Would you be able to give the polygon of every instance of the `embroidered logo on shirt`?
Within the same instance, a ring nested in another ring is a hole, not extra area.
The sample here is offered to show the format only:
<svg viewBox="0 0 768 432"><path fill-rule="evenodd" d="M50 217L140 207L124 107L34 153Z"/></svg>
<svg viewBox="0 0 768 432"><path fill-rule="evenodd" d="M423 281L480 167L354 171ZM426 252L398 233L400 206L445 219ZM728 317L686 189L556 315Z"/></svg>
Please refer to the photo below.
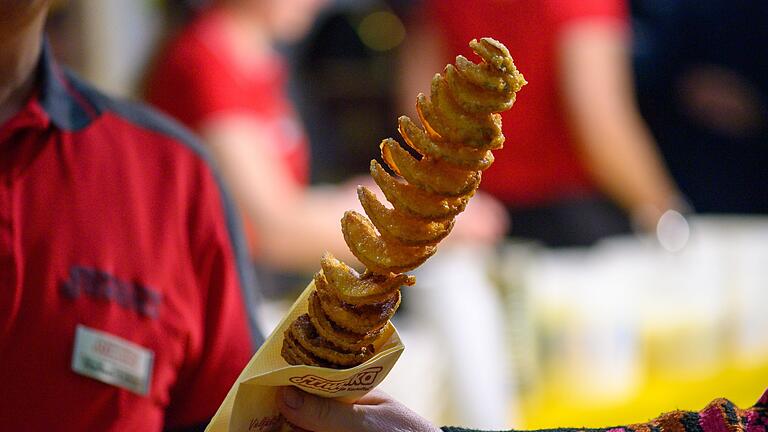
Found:
<svg viewBox="0 0 768 432"><path fill-rule="evenodd" d="M159 311L159 306L162 300L162 294L147 286L138 283L121 280L110 274L96 269L79 266L71 266L67 280L61 284L60 291L63 295L71 299L76 299L83 293L91 298L115 302L125 308L133 310L141 315L151 318L156 318Z"/></svg>

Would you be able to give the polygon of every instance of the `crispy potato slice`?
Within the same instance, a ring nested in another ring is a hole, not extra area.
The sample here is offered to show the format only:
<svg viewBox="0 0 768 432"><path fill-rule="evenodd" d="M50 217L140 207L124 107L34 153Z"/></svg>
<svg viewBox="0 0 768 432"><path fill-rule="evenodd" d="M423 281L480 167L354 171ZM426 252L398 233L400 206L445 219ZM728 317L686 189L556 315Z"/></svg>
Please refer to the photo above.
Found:
<svg viewBox="0 0 768 432"><path fill-rule="evenodd" d="M340 368L340 367L315 357L313 354L306 350L301 346L293 335L290 326L289 329L285 331L281 353L283 357L289 364L296 365L304 364L305 365L323 367Z"/></svg>
<svg viewBox="0 0 768 432"><path fill-rule="evenodd" d="M330 286L325 276L324 272L321 270L314 275L314 280L318 292L333 299L334 303L354 314L360 317L362 320L370 322L378 322L379 319L388 319L391 308L396 306L399 301L400 293L400 289L392 290L391 295L383 297L383 299L375 303L368 303L356 305L344 302L338 297L338 293L336 289ZM374 274L367 270L364 274L366 278ZM358 330L349 330L360 333Z"/></svg>
<svg viewBox="0 0 768 432"><path fill-rule="evenodd" d="M513 74L517 70L514 65L513 60L508 50L504 45L492 38L481 38L480 40L474 39L469 43L470 48L489 65L505 73Z"/></svg>
<svg viewBox="0 0 768 432"><path fill-rule="evenodd" d="M349 331L338 326L331 321L322 309L320 298L318 292L313 292L310 297L308 308L308 314L312 323L319 336L323 338L340 349L347 352L356 351L373 344L378 336L383 332L383 327L375 331L364 334L360 334Z"/></svg>
<svg viewBox="0 0 768 432"><path fill-rule="evenodd" d="M409 146L415 150L423 156L444 160L450 163L469 170L485 170L493 163L494 157L491 151L447 142L436 142L431 139L423 129L418 126L408 116L401 116L398 120L398 128L401 135ZM504 137L501 134L500 138L502 145Z"/></svg>
<svg viewBox="0 0 768 432"><path fill-rule="evenodd" d="M291 334L295 339L299 346L308 351L317 358L345 367L351 367L363 363L374 355L372 347L364 347L357 351L345 352L336 349L327 341L318 335L307 314L299 316L290 327Z"/></svg>
<svg viewBox="0 0 768 432"><path fill-rule="evenodd" d="M385 239L393 239L405 245L416 246L432 245L436 244L450 233L454 223L452 218L434 221L415 217L397 210L385 207L377 198L375 194L363 186L358 186L358 198L370 220Z"/></svg>
<svg viewBox="0 0 768 432"><path fill-rule="evenodd" d="M466 194L458 197L448 197L431 193L397 180L384 170L379 163L374 160L371 163L371 174L375 182L381 189L387 199L396 209L414 216L435 220L442 220L450 218L463 211L474 192L473 190Z"/></svg>
<svg viewBox="0 0 768 432"><path fill-rule="evenodd" d="M481 177L480 171L457 168L438 159L427 157L417 160L395 140L389 138L382 141L380 146L382 157L392 170L401 176L408 182L428 191L443 195L454 196L464 195L479 185Z"/></svg>
<svg viewBox="0 0 768 432"><path fill-rule="evenodd" d="M354 305L362 305L379 303L390 299L401 286L415 284L415 277L406 274L388 275L381 275L367 274L362 277L352 268L336 258L331 254L326 252L321 260L321 268L329 288L341 301Z"/></svg>
<svg viewBox="0 0 768 432"><path fill-rule="evenodd" d="M303 364L303 361L296 358L292 351L294 348L288 345L293 343L288 340L288 336L284 335L283 343L281 349L281 355L286 362L291 365L299 365Z"/></svg>
<svg viewBox="0 0 768 432"><path fill-rule="evenodd" d="M432 80L431 91L429 100L421 93L417 98L417 111L426 130L434 141L458 143L481 149L491 150L500 148L504 140L499 140L502 135L500 114L473 114L465 112L453 99L443 76L437 73Z"/></svg>
<svg viewBox="0 0 768 432"><path fill-rule="evenodd" d="M498 70L483 62L479 64L474 63L463 56L456 56L455 67L459 72L462 78L474 85L489 91L504 93L508 93L513 91L515 81L509 74L505 74Z"/></svg>
<svg viewBox="0 0 768 432"><path fill-rule="evenodd" d="M444 71L445 80L453 98L460 107L467 112L479 114L484 113L497 113L510 109L514 103L515 99L515 92L509 92L506 93L490 91L474 85L463 78L459 73L454 66L449 64Z"/></svg>
<svg viewBox="0 0 768 432"><path fill-rule="evenodd" d="M373 225L365 216L353 211L346 211L342 220L342 230L345 241L352 252L371 272L383 275L405 272L414 269L436 252L436 248L432 246L407 246L392 242L387 242L377 234Z"/></svg>
<svg viewBox="0 0 768 432"><path fill-rule="evenodd" d="M396 290L392 299L382 303L357 307L344 304L337 298L329 287L322 273L317 273L314 279L321 302L321 306L327 317L340 327L355 333L364 334L377 331L386 325L399 306L401 299L400 291Z"/></svg>

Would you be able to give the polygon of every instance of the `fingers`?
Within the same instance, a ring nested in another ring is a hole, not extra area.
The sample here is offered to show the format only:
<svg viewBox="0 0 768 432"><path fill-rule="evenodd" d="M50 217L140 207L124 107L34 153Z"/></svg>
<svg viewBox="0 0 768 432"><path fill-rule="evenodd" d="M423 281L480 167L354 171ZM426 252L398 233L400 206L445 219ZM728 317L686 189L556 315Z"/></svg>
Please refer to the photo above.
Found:
<svg viewBox="0 0 768 432"><path fill-rule="evenodd" d="M291 387L283 387L278 390L277 402L279 410L289 422L301 428L316 432L438 432L441 430L383 392L375 390L365 396L353 405L343 403L311 395Z"/></svg>
<svg viewBox="0 0 768 432"><path fill-rule="evenodd" d="M395 400L386 393L378 389L374 389L355 402L355 404L360 405L379 405L393 402Z"/></svg>
<svg viewBox="0 0 768 432"><path fill-rule="evenodd" d="M278 408L286 419L293 424L302 428L316 432L351 432L363 430L362 426L364 421L362 414L354 405L345 404L334 400L314 396L291 387L284 387L279 389L277 398Z"/></svg>

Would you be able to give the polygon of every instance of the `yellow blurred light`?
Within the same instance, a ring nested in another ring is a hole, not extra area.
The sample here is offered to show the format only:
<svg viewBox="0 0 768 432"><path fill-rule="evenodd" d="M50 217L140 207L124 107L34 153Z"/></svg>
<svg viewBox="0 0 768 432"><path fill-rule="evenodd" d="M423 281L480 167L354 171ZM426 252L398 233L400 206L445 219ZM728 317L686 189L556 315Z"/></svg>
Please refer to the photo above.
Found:
<svg viewBox="0 0 768 432"><path fill-rule="evenodd" d="M376 51L387 51L396 47L402 43L406 34L405 28L401 20L395 14L385 11L378 11L367 15L360 23L357 30L361 41L369 48Z"/></svg>

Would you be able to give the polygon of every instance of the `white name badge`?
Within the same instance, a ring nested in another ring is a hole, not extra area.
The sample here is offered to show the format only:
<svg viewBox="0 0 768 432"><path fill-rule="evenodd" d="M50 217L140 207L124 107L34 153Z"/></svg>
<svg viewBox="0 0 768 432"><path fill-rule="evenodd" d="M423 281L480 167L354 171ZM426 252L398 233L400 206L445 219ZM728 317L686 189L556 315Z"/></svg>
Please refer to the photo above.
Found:
<svg viewBox="0 0 768 432"><path fill-rule="evenodd" d="M153 351L126 340L104 332L92 329L82 325L77 325L72 360L72 368L75 372L102 382L124 388L140 395L146 395L149 391L152 374L154 355Z"/></svg>

